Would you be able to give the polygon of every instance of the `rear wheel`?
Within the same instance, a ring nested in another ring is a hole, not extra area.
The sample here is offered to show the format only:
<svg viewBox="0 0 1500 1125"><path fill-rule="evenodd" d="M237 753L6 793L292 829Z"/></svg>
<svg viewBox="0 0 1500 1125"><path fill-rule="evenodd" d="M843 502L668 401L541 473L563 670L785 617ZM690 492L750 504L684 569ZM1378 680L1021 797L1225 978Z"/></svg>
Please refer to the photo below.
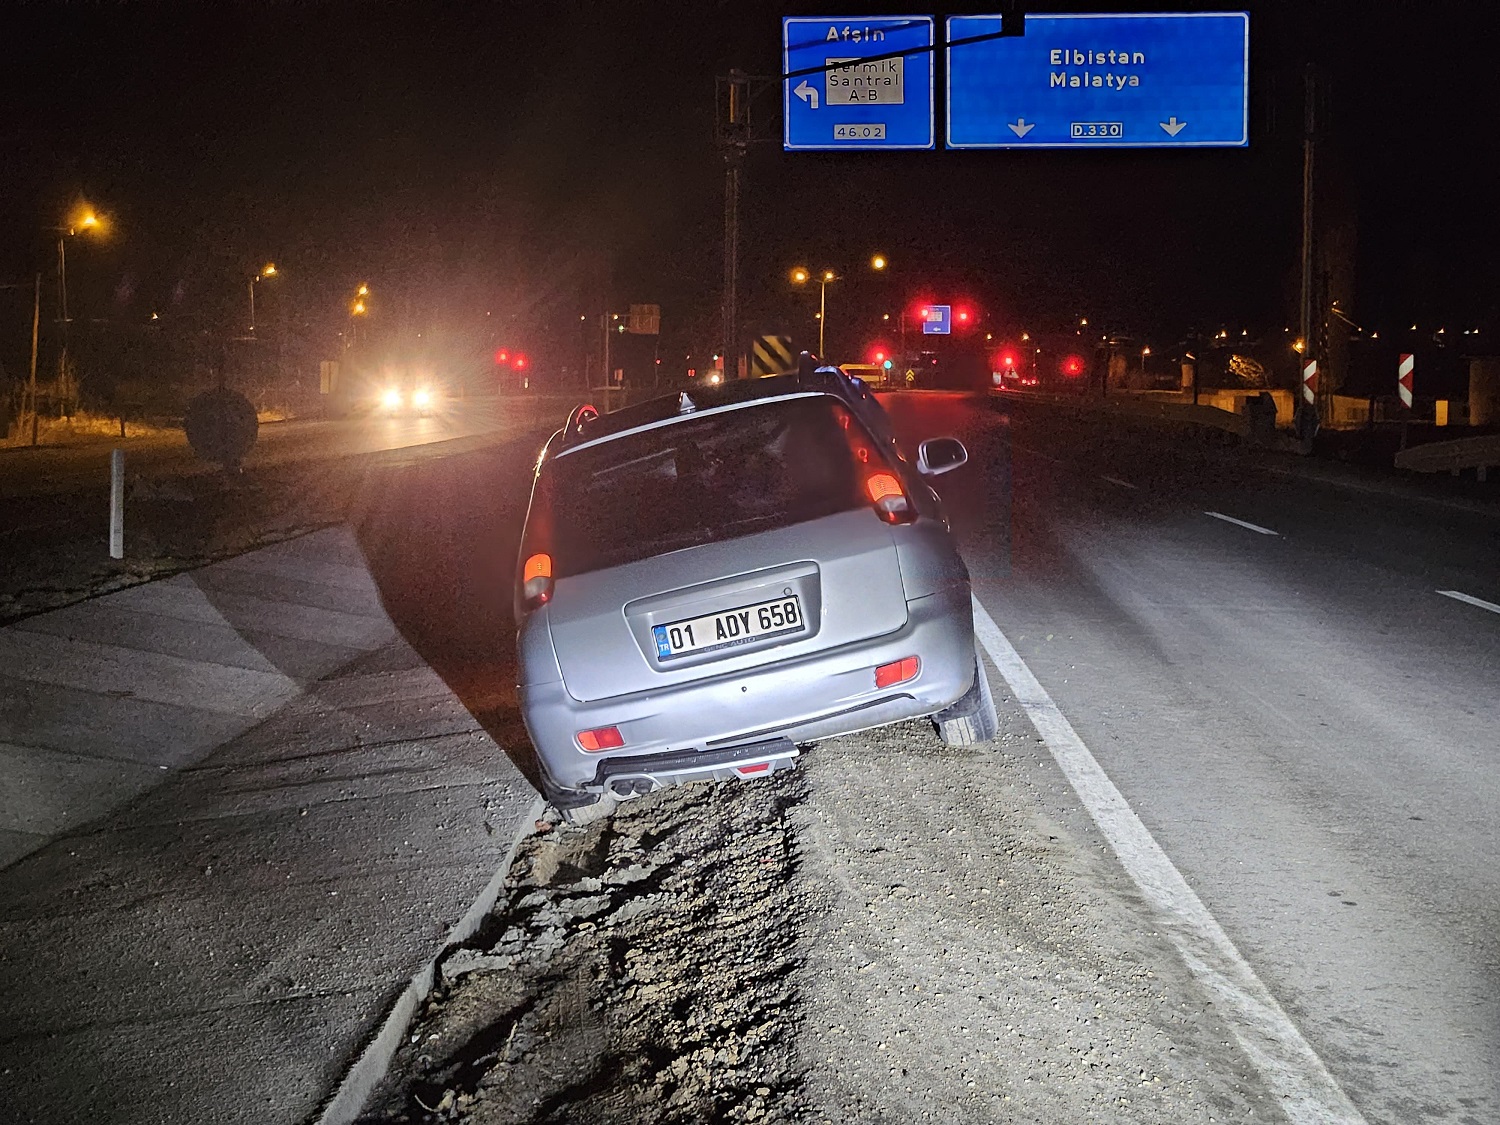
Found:
<svg viewBox="0 0 1500 1125"><path fill-rule="evenodd" d="M611 795L564 788L555 785L544 772L541 779L542 792L545 799L557 809L565 823L578 826L590 824L609 816L619 804L619 800Z"/></svg>
<svg viewBox="0 0 1500 1125"><path fill-rule="evenodd" d="M604 819L611 815L619 804L619 800L611 795L600 794L597 799L586 804L563 808L559 810L565 823L576 826L588 825Z"/></svg>
<svg viewBox="0 0 1500 1125"><path fill-rule="evenodd" d="M967 693L951 706L933 716L933 721L940 739L948 746L974 746L990 742L998 732L998 716L982 661L976 652L974 681Z"/></svg>

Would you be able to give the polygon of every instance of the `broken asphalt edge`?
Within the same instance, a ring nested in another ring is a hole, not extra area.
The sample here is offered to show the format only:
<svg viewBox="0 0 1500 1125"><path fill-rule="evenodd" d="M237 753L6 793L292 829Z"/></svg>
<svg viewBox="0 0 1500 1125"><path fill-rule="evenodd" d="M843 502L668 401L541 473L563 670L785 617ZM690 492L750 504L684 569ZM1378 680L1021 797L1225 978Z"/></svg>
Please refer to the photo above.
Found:
<svg viewBox="0 0 1500 1125"><path fill-rule="evenodd" d="M475 933L496 902L523 841L536 830L536 822L543 816L546 806L544 798L538 796L521 816L508 852L489 882L449 933L440 949L414 974L406 988L394 1003L379 1029L345 1073L343 1078L320 1112L312 1120L311 1125L351 1125L361 1113L370 1095L385 1076L404 1039L406 1030L420 1005L432 992L438 962L455 946L465 941Z"/></svg>

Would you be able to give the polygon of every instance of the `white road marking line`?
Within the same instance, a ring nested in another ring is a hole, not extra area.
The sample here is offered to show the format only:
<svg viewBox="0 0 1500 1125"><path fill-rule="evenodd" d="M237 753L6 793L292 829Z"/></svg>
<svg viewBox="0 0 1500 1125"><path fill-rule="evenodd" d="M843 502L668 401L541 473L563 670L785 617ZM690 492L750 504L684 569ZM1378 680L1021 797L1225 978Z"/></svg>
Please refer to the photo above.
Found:
<svg viewBox="0 0 1500 1125"><path fill-rule="evenodd" d="M1125 869L1152 907L1162 915L1162 931L1170 938L1188 968L1217 1001L1222 1016L1294 1125L1365 1125L1365 1121L1316 1054L1116 788L1093 755L977 598L973 600L976 634Z"/></svg>
<svg viewBox="0 0 1500 1125"><path fill-rule="evenodd" d="M1206 511L1205 514L1217 519L1230 523L1267 536L1279 537L1279 533L1267 528L1214 511Z"/></svg>
<svg viewBox="0 0 1500 1125"><path fill-rule="evenodd" d="M1500 615L1500 605L1483 600L1455 590L1439 590L1435 593L1496 613Z"/></svg>
<svg viewBox="0 0 1500 1125"><path fill-rule="evenodd" d="M1101 479L1105 481L1127 489L1136 490L1139 487L1129 482L1113 476L1101 474Z"/></svg>

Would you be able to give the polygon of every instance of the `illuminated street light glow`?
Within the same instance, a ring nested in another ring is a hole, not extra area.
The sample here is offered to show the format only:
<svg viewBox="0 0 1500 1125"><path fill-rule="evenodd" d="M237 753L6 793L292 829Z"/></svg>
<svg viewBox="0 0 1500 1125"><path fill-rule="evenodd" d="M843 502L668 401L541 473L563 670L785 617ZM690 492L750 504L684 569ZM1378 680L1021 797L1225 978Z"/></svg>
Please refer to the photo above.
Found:
<svg viewBox="0 0 1500 1125"><path fill-rule="evenodd" d="M260 276L270 278L278 276L278 269L274 263L267 263L261 271Z"/></svg>
<svg viewBox="0 0 1500 1125"><path fill-rule="evenodd" d="M797 267L792 270L790 275L793 282L799 284L805 283L809 277L809 273L807 269L801 267Z"/></svg>
<svg viewBox="0 0 1500 1125"><path fill-rule="evenodd" d="M877 254L871 258L871 267L875 270L879 271L885 269L887 265L887 260L883 255Z"/></svg>

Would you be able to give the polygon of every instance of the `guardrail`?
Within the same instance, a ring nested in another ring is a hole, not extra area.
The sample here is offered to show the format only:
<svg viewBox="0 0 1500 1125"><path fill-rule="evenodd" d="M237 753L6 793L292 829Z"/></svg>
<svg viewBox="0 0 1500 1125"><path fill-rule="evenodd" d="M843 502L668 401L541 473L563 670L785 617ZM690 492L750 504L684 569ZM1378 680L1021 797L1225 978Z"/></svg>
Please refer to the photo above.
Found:
<svg viewBox="0 0 1500 1125"><path fill-rule="evenodd" d="M1456 477L1465 468L1476 468L1479 481L1486 481L1488 467L1500 467L1500 434L1479 436L1425 444L1400 451L1395 455L1395 467L1418 472L1435 472L1448 471Z"/></svg>

